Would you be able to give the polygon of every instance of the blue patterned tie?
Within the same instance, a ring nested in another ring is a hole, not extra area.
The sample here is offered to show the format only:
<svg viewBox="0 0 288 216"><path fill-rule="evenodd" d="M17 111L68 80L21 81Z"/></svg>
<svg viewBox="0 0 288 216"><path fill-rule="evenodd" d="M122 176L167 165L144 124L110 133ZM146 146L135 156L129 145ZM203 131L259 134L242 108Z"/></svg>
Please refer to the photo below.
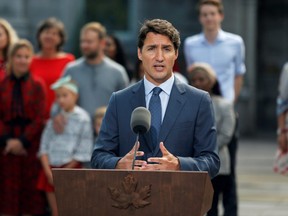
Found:
<svg viewBox="0 0 288 216"><path fill-rule="evenodd" d="M159 133L161 125L162 117L162 112L160 96L159 95L162 90L161 88L157 87L156 86L153 90L153 93L150 100L149 105L149 110L151 114L151 127L150 129L152 137L152 143L154 148L156 147Z"/></svg>

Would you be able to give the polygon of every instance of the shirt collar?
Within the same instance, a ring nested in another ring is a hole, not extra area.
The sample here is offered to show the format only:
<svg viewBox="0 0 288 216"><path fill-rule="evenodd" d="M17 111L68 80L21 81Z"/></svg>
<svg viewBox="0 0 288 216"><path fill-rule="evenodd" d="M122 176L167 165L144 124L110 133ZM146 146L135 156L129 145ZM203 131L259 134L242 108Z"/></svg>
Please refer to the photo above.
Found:
<svg viewBox="0 0 288 216"><path fill-rule="evenodd" d="M219 42L224 41L226 37L225 32L221 29L219 29L215 42ZM205 35L203 31L200 36L200 39L202 43L208 43L205 36Z"/></svg>
<svg viewBox="0 0 288 216"><path fill-rule="evenodd" d="M74 111L68 112L67 112L61 109L61 113L66 117L73 115L78 115L79 113L79 107L77 106L75 106L73 110Z"/></svg>
<svg viewBox="0 0 288 216"><path fill-rule="evenodd" d="M219 41L224 41L226 37L225 32L221 29L220 29L217 36L216 40Z"/></svg>
<svg viewBox="0 0 288 216"><path fill-rule="evenodd" d="M174 77L174 73L170 78L163 83L158 86L159 87L169 96L170 96L171 92L174 82L175 78ZM145 75L144 78L144 82L145 94L146 96L150 94L154 87L156 87L156 85L155 85L146 79Z"/></svg>
<svg viewBox="0 0 288 216"><path fill-rule="evenodd" d="M30 74L31 73L27 72L22 76L20 77L16 77L14 73L12 72L10 76L11 81L12 80L19 81L25 81L29 78Z"/></svg>

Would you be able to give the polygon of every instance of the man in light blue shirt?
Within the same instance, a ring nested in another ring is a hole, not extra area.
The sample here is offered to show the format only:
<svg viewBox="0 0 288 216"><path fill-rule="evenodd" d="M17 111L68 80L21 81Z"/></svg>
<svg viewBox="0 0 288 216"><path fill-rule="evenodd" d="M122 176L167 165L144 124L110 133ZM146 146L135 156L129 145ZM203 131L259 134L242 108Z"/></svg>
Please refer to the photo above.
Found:
<svg viewBox="0 0 288 216"><path fill-rule="evenodd" d="M245 50L243 41L241 37L237 35L223 31L221 28L221 24L224 18L224 9L221 1L211 0L202 0L199 4L199 19L203 28L203 32L194 36L188 37L184 42L184 52L187 68L192 64L198 62L204 62L210 64L216 72L217 79L219 83L222 96L232 103L236 102L241 91L243 80L243 76L246 70L244 62ZM231 173L229 182L223 182L221 183L227 187L217 185L212 181L215 193L215 194L221 191L223 196L224 216L237 216L237 196L235 171L236 161L236 156L238 137L234 134L234 135L228 146L229 148ZM218 201L214 196L212 207L207 215L218 215L217 211ZM235 131L239 130L236 127Z"/></svg>
<svg viewBox="0 0 288 216"><path fill-rule="evenodd" d="M196 62L204 62L210 64L215 71L218 79L223 97L232 102L235 102L239 96L243 80L243 76L246 70L244 62L245 49L243 41L241 37L237 35L223 31L221 28L221 22L223 19L223 14L214 14L216 11L200 12L200 21L203 27L203 32L197 35L189 37L184 41L184 51L187 67ZM211 19L215 20L213 26Z"/></svg>
<svg viewBox="0 0 288 216"><path fill-rule="evenodd" d="M245 72L244 57L244 45L243 41L241 37L237 35L225 32L223 30L219 29L218 33L213 43L209 43L204 33L199 34L188 38L185 40L184 49L186 61L188 66L196 62L204 62L209 63L213 67L217 74L217 78L220 84L221 92L223 96L228 100L232 102L236 100L239 94L242 83L242 77Z"/></svg>

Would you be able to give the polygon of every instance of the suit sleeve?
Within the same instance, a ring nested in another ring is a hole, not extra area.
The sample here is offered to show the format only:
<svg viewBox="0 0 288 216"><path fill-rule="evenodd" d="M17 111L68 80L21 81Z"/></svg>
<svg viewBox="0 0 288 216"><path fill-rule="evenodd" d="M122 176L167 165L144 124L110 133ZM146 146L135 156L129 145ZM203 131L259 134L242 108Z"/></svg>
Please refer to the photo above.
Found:
<svg viewBox="0 0 288 216"><path fill-rule="evenodd" d="M218 155L218 151L216 143L216 130L215 125L214 114L211 100L208 94L204 94L200 103L196 120L196 124L195 129L193 141L194 144L192 157L178 157L180 164L181 170L192 171L207 171L211 178L215 177L219 171L220 165L220 160Z"/></svg>
<svg viewBox="0 0 288 216"><path fill-rule="evenodd" d="M119 131L118 127L119 127L117 120L117 115L116 100L115 93L113 93L110 99L109 106L108 104L107 110L102 123L100 132L95 145L91 160L91 167L101 169L114 169L121 158L117 156L119 152Z"/></svg>

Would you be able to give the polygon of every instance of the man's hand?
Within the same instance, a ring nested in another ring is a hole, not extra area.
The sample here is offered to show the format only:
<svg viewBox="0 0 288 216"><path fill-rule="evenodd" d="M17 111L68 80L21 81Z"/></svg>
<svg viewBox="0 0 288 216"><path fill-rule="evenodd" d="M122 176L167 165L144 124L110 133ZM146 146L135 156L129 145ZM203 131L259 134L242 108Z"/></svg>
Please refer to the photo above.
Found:
<svg viewBox="0 0 288 216"><path fill-rule="evenodd" d="M27 152L23 146L22 142L18 139L9 139L7 142L6 146L3 153L6 155L10 153L16 155L20 156L21 155L27 155Z"/></svg>
<svg viewBox="0 0 288 216"><path fill-rule="evenodd" d="M135 144L134 147L130 150L131 151L124 156L124 157L119 160L116 166L116 169L131 169L133 161L135 148L136 148L136 157L139 156L143 156L144 154L144 152L142 151L138 151L140 145L139 141L136 146ZM142 166L146 166L147 162L142 160L135 160L135 164L134 168L135 170L139 170Z"/></svg>
<svg viewBox="0 0 288 216"><path fill-rule="evenodd" d="M180 170L180 164L178 158L176 157L168 151L165 147L163 142L160 142L160 149L163 155L162 157L152 157L148 159L148 162L153 162L156 164L148 164L145 166L141 167L141 170Z"/></svg>
<svg viewBox="0 0 288 216"><path fill-rule="evenodd" d="M53 125L54 131L58 134L64 133L63 132L66 124L66 120L65 117L61 114L56 115L53 119Z"/></svg>

